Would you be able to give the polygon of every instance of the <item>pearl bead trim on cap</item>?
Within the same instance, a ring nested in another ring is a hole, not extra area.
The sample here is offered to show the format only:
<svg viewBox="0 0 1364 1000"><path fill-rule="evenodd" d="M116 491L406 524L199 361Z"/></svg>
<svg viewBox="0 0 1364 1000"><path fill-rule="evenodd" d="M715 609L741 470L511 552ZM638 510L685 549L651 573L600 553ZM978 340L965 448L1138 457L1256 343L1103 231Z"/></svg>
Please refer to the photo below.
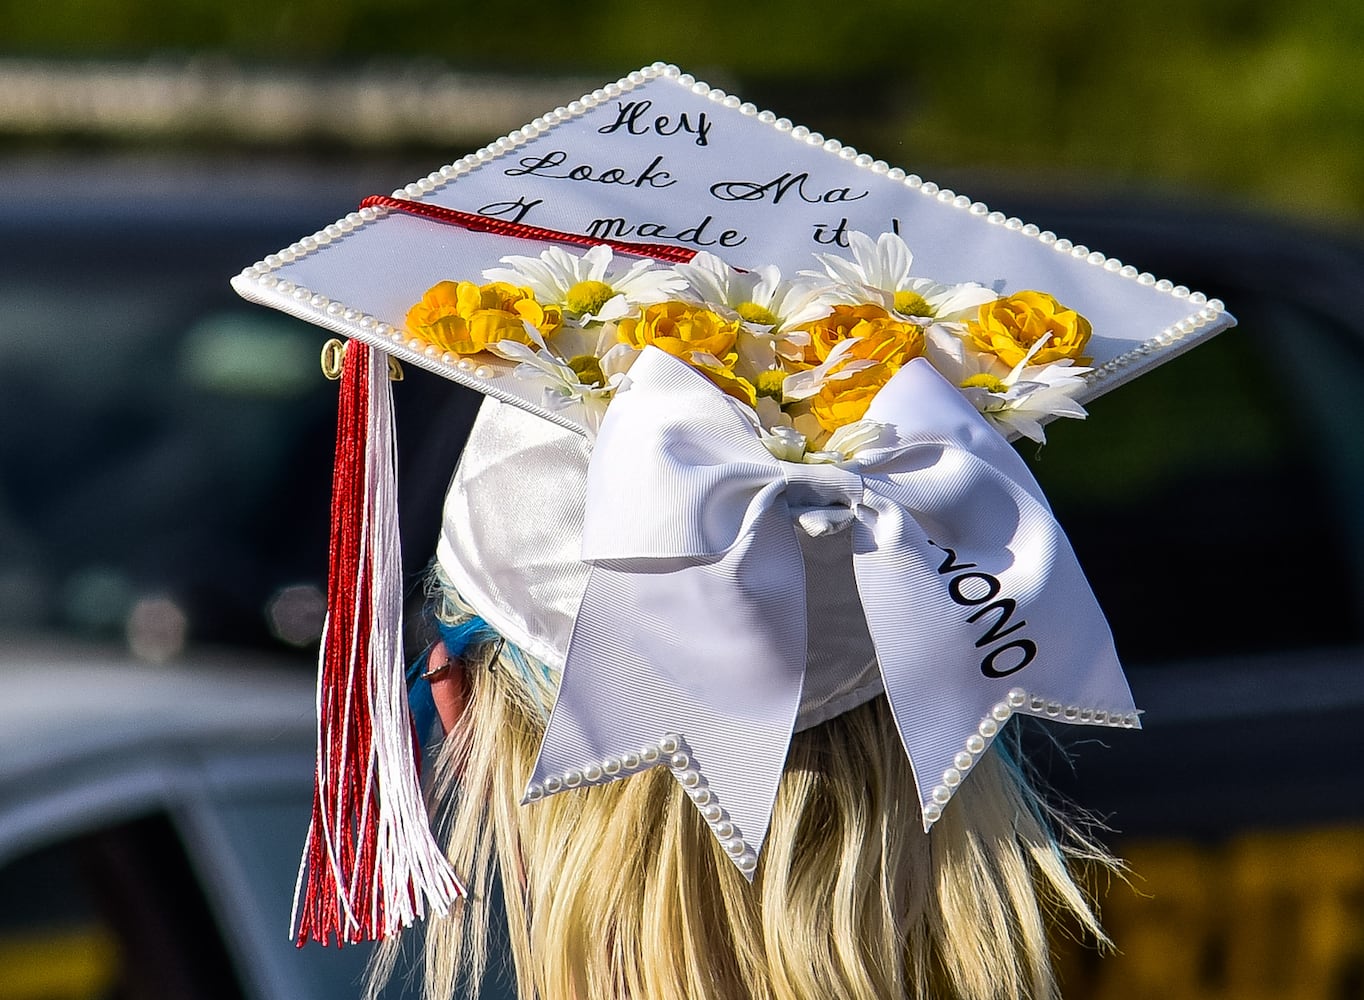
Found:
<svg viewBox="0 0 1364 1000"><path fill-rule="evenodd" d="M1221 301L1154 275L1004 213L989 210L987 205L877 159L812 130L710 86L664 62L656 62L534 120L470 154L392 192L392 198L418 200L455 179L509 153L530 140L655 78L671 79L697 95L763 123L801 143L819 148L828 154L885 177L938 202L982 218L987 223L1052 247L1054 251L1182 300L1197 308L1153 337L1099 366L1083 377L1092 386L1103 382L1105 391L1139 374L1147 357L1168 348L1220 319L1225 307ZM237 281L258 284L304 303L315 297L324 300L317 310L334 324L307 317L345 336L355 332L351 314L358 312L282 281L276 283L270 272L317 251L370 222L389 214L387 208L365 207L243 270ZM493 377L495 370L485 365L482 372L464 368L459 359L417 339L398 335L384 348L405 360L441 374L456 366L462 375L473 374L484 379ZM582 432L581 428L564 422L567 427Z"/></svg>
<svg viewBox="0 0 1364 1000"><path fill-rule="evenodd" d="M1130 729L1140 728L1139 712L1110 712L1104 709L1064 704L1019 688L1012 688L1004 700L994 705L965 743L930 794L929 800L921 805L926 830L943 815L943 810L961 785L966 774L985 752L1008 720L1015 714L1022 713L1058 721Z"/></svg>
<svg viewBox="0 0 1364 1000"><path fill-rule="evenodd" d="M680 735L671 733L635 752L607 759L579 770L571 770L528 785L522 804L532 803L564 790L600 784L658 766L666 766L696 805L716 839L734 864L750 880L758 864L757 855L709 787L685 740Z"/></svg>

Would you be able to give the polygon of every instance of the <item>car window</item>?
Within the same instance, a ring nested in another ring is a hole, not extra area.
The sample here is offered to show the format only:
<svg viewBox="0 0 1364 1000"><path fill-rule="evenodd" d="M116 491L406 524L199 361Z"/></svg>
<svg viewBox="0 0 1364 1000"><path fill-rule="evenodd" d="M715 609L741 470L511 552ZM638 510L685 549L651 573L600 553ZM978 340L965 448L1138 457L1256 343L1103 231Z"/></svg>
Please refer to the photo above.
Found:
<svg viewBox="0 0 1364 1000"><path fill-rule="evenodd" d="M326 334L300 321L241 302L226 284L230 274L296 229L317 225L314 217L286 229L276 220L251 239L213 231L212 223L144 225L130 248L126 231L89 230L72 250L58 237L35 238L25 258L0 273L0 451L0 634L37 631L99 639L124 639L145 659L173 659L189 642L267 648L309 661L322 624L336 385L323 379L317 359ZM418 572L434 546L441 496L474 409L472 394L452 393L445 381L413 370L398 391L402 451L400 469L409 565ZM88 274L75 300L70 282L73 252ZM183 242L198 243L198 253L180 257Z"/></svg>
<svg viewBox="0 0 1364 1000"><path fill-rule="evenodd" d="M216 925L167 817L158 815L97 830L43 846L0 867L0 995L9 1000L241 1000L243 995Z"/></svg>

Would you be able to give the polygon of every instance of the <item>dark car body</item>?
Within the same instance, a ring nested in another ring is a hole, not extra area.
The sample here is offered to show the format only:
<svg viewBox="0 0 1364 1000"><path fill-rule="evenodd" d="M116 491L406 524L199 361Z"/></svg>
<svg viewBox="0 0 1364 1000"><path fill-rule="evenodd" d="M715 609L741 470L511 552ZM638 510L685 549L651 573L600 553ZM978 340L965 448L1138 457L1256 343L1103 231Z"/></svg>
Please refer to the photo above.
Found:
<svg viewBox="0 0 1364 1000"><path fill-rule="evenodd" d="M367 949L297 951L288 937L288 912L298 849L307 824L313 769L313 688L304 674L262 666L244 667L241 656L197 656L170 668L130 662L125 655L68 644L14 645L0 655L0 952L5 953L6 995L22 997L235 998L327 998L357 994Z"/></svg>

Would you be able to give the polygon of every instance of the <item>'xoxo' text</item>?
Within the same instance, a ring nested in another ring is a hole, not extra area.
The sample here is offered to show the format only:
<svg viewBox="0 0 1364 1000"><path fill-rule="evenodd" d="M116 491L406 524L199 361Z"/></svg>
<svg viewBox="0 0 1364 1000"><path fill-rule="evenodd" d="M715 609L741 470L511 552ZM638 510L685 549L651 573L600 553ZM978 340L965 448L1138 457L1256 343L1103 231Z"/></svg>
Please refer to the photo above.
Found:
<svg viewBox="0 0 1364 1000"><path fill-rule="evenodd" d="M929 543L947 555L937 570L940 576L950 577L947 586L949 596L955 604L976 609L965 621L976 624L993 611L996 616L975 644L978 649L993 646L985 655L980 664L981 674L994 679L1010 676L1027 666L1038 654L1036 643L1030 638L1020 637L998 645L992 645L1026 627L1027 620L1008 625L1018 607L1014 598L1000 597L1001 583L995 575L979 570L976 563L958 563L956 553L952 548L938 545L930 540Z"/></svg>

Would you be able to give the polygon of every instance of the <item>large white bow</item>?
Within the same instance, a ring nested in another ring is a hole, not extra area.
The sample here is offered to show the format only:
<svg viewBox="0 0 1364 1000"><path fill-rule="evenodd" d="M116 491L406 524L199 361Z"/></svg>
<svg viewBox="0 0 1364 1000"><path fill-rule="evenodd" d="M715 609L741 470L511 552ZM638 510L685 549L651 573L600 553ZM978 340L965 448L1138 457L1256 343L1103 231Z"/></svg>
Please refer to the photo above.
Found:
<svg viewBox="0 0 1364 1000"><path fill-rule="evenodd" d="M604 419L589 465L582 557L592 566L569 648L557 699L526 799L670 765L742 871L751 876L765 836L801 697L807 650L807 582L798 533L850 530L857 588L892 710L916 777L926 831L1012 712L1022 711L1072 722L1135 726L1138 719L1106 623L1065 537L1023 461L958 392L923 359L907 364L876 396L865 417L889 425L889 441L835 466L778 461L762 444L749 417L696 370L659 350L640 355ZM819 628L819 581L811 581L810 620Z"/></svg>

